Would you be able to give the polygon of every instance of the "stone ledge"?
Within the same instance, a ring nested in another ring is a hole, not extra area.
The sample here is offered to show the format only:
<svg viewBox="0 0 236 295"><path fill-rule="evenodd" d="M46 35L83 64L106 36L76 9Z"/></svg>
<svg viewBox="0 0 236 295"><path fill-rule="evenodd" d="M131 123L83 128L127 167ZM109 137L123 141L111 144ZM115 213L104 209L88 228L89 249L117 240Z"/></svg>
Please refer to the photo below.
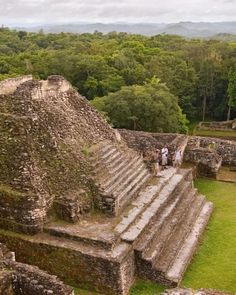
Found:
<svg viewBox="0 0 236 295"><path fill-rule="evenodd" d="M38 234L33 237L1 230L0 233L0 241L4 242L10 249L17 249L16 255L18 261L34 264L50 273L57 275L62 280L75 286L85 287L92 286L98 291L103 292L103 294L127 294L130 287L133 282L135 276L134 255L132 248L128 245L124 243L120 244L111 251L107 251L83 245L77 242L51 236L44 234Z"/></svg>

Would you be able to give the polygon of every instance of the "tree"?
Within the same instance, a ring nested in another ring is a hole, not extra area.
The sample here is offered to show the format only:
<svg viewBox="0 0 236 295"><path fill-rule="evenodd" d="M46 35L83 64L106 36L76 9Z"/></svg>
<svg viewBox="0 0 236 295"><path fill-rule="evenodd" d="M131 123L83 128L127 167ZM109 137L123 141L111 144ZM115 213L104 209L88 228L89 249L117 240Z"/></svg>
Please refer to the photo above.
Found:
<svg viewBox="0 0 236 295"><path fill-rule="evenodd" d="M202 121L205 121L206 112L208 100L213 99L214 93L214 81L216 69L215 68L214 62L210 59L206 59L201 63L201 68L199 74L199 85L200 95L203 99L202 104Z"/></svg>
<svg viewBox="0 0 236 295"><path fill-rule="evenodd" d="M187 129L186 125L187 121L180 108L177 102L177 97L170 93L169 89L163 84L159 83L158 79L154 78L143 86L139 85L127 86L123 87L117 92L108 94L107 96L96 98L92 101L92 104L109 117L110 121L114 127L155 132L177 132L186 133Z"/></svg>
<svg viewBox="0 0 236 295"><path fill-rule="evenodd" d="M230 73L228 88L227 90L229 99L228 100L228 109L227 120L230 120L231 110L231 108L236 107L236 70L232 71Z"/></svg>
<svg viewBox="0 0 236 295"><path fill-rule="evenodd" d="M37 78L44 79L51 75L56 74L64 76L83 95L91 100L95 97L105 97L108 93L119 91L123 86L144 85L146 81L156 75L167 86L169 90L178 100L178 104L190 120L198 120L202 113L214 120L221 120L226 117L228 108L228 94L227 89L229 82L229 70L236 62L236 48L233 42L214 40L187 39L171 35L159 35L150 37L134 34L112 32L108 34L94 33L76 34L70 33L48 34L41 31L37 33L12 30L5 28L0 28L0 71L1 79L32 73ZM133 128L139 128L140 120L137 116L129 114L129 121ZM231 115L236 114L235 110L230 105Z"/></svg>

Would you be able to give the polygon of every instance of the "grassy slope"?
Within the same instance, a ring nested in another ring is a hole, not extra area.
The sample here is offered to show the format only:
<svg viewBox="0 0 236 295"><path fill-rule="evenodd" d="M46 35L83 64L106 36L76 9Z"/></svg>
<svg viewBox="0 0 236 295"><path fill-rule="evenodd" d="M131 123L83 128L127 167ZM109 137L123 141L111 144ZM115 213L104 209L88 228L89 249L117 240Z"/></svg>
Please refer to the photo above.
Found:
<svg viewBox="0 0 236 295"><path fill-rule="evenodd" d="M186 274L182 285L195 288L214 288L234 293L236 293L236 183L227 183L200 179L196 181L196 185L200 192L206 195L208 199L214 203L215 209L207 231L204 236L204 240L196 256L190 266Z"/></svg>
<svg viewBox="0 0 236 295"><path fill-rule="evenodd" d="M207 230L204 235L202 244L199 248L197 253L186 273L181 286L189 287L197 289L202 288L212 288L234 293L236 293L236 183L228 183L203 179L196 180L196 186L202 194L206 195L208 199L214 203L215 209ZM158 295L164 288L156 284L139 280L133 287L130 292L130 295ZM95 295L95 293L89 293L89 291L83 291L83 293L78 290L78 294Z"/></svg>

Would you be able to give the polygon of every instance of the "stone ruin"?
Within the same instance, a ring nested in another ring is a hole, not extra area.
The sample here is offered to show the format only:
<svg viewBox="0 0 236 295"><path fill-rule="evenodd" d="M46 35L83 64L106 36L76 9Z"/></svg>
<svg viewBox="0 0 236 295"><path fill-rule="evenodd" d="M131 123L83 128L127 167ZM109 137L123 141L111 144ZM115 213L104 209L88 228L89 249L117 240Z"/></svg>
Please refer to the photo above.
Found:
<svg viewBox="0 0 236 295"><path fill-rule="evenodd" d="M222 121L216 122L218 121L206 122L201 122L196 126L196 130L199 135L204 134L204 131L207 131L207 133L211 134L212 137L226 139L232 141L236 141L236 117L234 120L226 121Z"/></svg>
<svg viewBox="0 0 236 295"><path fill-rule="evenodd" d="M0 89L0 241L6 244L9 249L16 252L17 261L35 265L72 285L95 289L106 294L127 294L136 277L147 279L172 287L179 285L186 269L192 259L211 214L213 205L193 187L192 170L170 168L162 171L162 178L153 178L146 165L140 151L131 148L118 132L112 129L98 112L92 108L85 98L81 97L66 80L59 76L51 76L45 81L38 81L28 77L8 82L2 85L11 85L10 89ZM188 142L187 137L166 136L177 145L187 146ZM154 136L156 144L162 138ZM19 267L19 273L24 271Z"/></svg>
<svg viewBox="0 0 236 295"><path fill-rule="evenodd" d="M184 161L196 164L197 170L200 175L209 177L216 178L221 165L228 166L232 169L236 169L236 142L232 141L214 138L202 137L194 136L189 138L187 146L185 150L184 157Z"/></svg>
<svg viewBox="0 0 236 295"><path fill-rule="evenodd" d="M154 133L139 131L135 131L120 129L119 131L121 135L128 145L131 148L142 154L147 163L149 162L149 155L157 149L161 150L165 146L167 146L169 151L168 158L168 164L173 166L173 161L174 155L177 149L181 150L182 154L182 163L183 161L183 157L185 149L188 143L188 136L181 134L172 134Z"/></svg>
<svg viewBox="0 0 236 295"><path fill-rule="evenodd" d="M57 277L42 271L36 267L21 263L15 261L15 256L14 252L10 252L5 245L0 243L0 295L40 295L74 295L73 289L60 281Z"/></svg>
<svg viewBox="0 0 236 295"><path fill-rule="evenodd" d="M200 122L197 127L197 130L206 130L223 131L236 131L236 118L233 120L225 121L217 122L219 121L205 122Z"/></svg>
<svg viewBox="0 0 236 295"><path fill-rule="evenodd" d="M176 150L179 149L182 151L182 163L187 163L192 164L196 175L214 178L216 177L222 165L231 167L233 171L236 167L236 142L228 140L214 138L195 136L188 136L181 134L172 134L154 133L135 131L121 129L119 131L129 147L144 155L149 153L157 148L160 149L164 146L167 146L169 150L168 162L169 166L173 164L173 157ZM149 162L148 157L147 158L147 162Z"/></svg>
<svg viewBox="0 0 236 295"><path fill-rule="evenodd" d="M221 292L216 290L210 289L204 289L196 290L184 288L175 288L173 289L166 290L160 295L230 295L229 293Z"/></svg>

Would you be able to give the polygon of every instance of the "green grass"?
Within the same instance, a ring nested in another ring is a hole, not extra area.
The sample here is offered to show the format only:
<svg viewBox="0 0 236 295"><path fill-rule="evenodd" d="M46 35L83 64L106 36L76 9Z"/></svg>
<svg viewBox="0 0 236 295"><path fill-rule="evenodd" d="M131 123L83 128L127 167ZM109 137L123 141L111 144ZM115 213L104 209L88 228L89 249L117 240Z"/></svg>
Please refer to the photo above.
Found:
<svg viewBox="0 0 236 295"><path fill-rule="evenodd" d="M203 179L196 180L196 186L200 192L206 195L208 199L214 203L215 209L207 230L204 236L203 242L185 275L182 285L194 288L213 288L229 292L236 293L236 183L228 183Z"/></svg>
<svg viewBox="0 0 236 295"><path fill-rule="evenodd" d="M192 133L193 133L193 135L203 136L212 137L220 137L225 138L223 137L230 138L228 137L232 138L236 138L236 131L223 131L207 130L198 130L194 129Z"/></svg>
<svg viewBox="0 0 236 295"><path fill-rule="evenodd" d="M137 280L137 281L133 287L130 291L130 295L155 295L159 294L165 290L165 288L164 287L154 283L141 280Z"/></svg>
<svg viewBox="0 0 236 295"><path fill-rule="evenodd" d="M214 210L213 214L196 255L193 260L186 273L181 286L189 287L194 289L207 288L217 289L223 291L231 293L236 293L236 183L229 183L204 179L198 179L195 184L201 194L206 195L208 199L214 203ZM156 295L161 293L165 289L161 286L148 281L138 280L130 291L130 295ZM79 290L76 294L85 295L99 295L96 293L92 293L88 291L83 291Z"/></svg>
<svg viewBox="0 0 236 295"><path fill-rule="evenodd" d="M74 288L75 292L75 295L103 295L103 294L87 290L80 289L78 288Z"/></svg>

